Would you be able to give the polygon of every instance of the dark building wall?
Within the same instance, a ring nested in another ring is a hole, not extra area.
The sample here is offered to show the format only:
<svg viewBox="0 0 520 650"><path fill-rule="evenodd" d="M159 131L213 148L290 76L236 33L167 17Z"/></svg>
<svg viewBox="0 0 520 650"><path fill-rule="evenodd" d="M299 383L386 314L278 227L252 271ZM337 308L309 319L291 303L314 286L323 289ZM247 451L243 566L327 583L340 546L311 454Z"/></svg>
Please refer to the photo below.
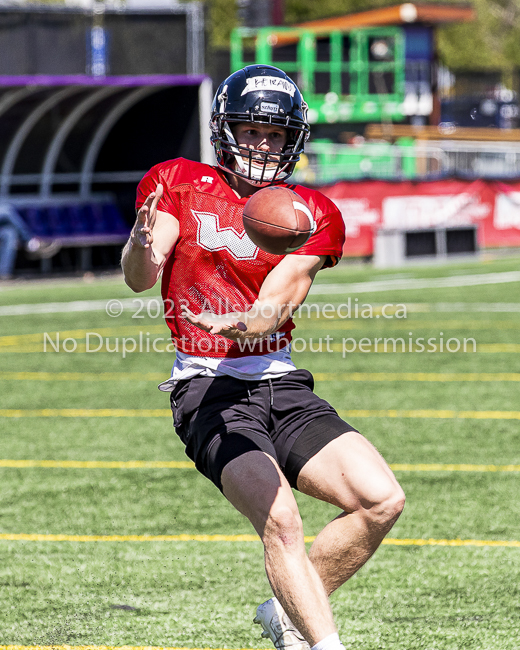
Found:
<svg viewBox="0 0 520 650"><path fill-rule="evenodd" d="M17 11L0 9L0 75L53 74L84 74L88 72L90 47L90 30L93 25L92 15L85 12L59 10L45 11ZM187 74L186 50L186 16L182 14L160 13L147 14L127 12L123 13L107 12L103 18L108 42L108 73L115 75L154 74Z"/></svg>

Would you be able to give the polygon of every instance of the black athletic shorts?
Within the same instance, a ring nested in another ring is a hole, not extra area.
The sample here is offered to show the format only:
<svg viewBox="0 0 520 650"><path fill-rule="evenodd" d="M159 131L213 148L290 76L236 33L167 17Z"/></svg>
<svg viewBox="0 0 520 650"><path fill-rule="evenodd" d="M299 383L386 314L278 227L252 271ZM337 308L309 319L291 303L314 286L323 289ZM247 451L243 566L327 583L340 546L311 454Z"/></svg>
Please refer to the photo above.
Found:
<svg viewBox="0 0 520 650"><path fill-rule="evenodd" d="M246 381L227 376L213 378L200 376L178 382L171 394L171 404L176 432L185 445L187 456L194 461L198 470L222 490L221 473L226 464L248 451L257 450L264 451L275 459L292 487L296 488L297 477L304 464L329 442L346 432L356 430L340 418L331 405L313 393L314 381L310 371L299 369L273 380Z"/></svg>

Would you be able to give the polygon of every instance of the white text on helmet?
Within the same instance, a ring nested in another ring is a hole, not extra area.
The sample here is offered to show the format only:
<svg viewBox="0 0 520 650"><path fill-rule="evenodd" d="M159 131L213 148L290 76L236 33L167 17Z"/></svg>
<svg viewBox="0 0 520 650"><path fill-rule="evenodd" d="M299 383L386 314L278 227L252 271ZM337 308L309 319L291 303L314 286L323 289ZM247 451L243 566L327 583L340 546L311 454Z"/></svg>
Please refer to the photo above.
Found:
<svg viewBox="0 0 520 650"><path fill-rule="evenodd" d="M295 86L289 81L278 77L266 76L258 76L258 77L247 78L246 86L240 95L248 94L247 93L259 90L274 90L284 92L293 97L295 93Z"/></svg>
<svg viewBox="0 0 520 650"><path fill-rule="evenodd" d="M260 105L260 110L263 112L272 113L277 114L279 111L279 107L277 104L266 102L261 102Z"/></svg>

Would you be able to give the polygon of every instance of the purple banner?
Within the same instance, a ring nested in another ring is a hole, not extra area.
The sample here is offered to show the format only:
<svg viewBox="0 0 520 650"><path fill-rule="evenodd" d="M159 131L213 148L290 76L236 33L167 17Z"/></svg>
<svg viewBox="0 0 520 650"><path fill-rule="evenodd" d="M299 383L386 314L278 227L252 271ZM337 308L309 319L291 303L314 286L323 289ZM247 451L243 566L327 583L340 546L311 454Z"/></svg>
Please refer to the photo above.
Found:
<svg viewBox="0 0 520 650"><path fill-rule="evenodd" d="M86 75L22 75L18 76L12 75L0 75L0 87L13 86L61 86L74 85L97 86L123 86L134 87L152 85L177 86L198 85L205 79L208 75L175 75L157 74L152 75L112 76L97 77Z"/></svg>

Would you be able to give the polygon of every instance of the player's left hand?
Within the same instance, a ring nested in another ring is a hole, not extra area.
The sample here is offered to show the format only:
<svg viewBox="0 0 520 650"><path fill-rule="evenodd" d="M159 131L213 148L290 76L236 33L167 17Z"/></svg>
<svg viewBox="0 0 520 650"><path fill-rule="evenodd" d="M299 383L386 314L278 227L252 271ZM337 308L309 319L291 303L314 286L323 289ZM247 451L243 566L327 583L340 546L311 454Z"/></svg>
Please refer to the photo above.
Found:
<svg viewBox="0 0 520 650"><path fill-rule="evenodd" d="M192 324L201 329L211 334L220 335L235 340L241 336L239 335L247 330L247 326L239 319L238 314L230 313L220 315L209 312L202 312L197 315L192 312L183 304L181 307L181 315Z"/></svg>

